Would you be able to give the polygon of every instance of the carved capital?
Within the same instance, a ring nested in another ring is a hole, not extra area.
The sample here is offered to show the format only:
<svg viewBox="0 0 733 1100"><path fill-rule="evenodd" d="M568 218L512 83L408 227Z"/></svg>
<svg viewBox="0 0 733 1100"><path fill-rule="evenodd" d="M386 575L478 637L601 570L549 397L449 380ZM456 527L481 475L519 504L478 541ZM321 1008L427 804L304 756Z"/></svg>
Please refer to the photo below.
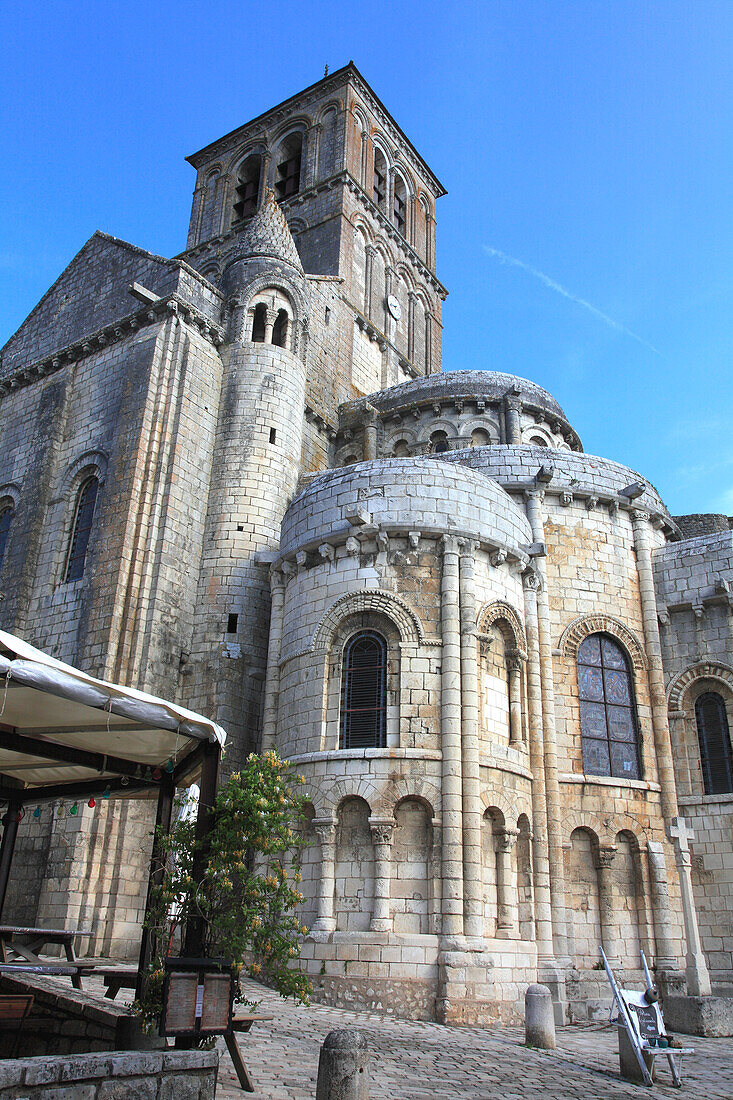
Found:
<svg viewBox="0 0 733 1100"><path fill-rule="evenodd" d="M641 524L649 520L649 513L642 509L632 509L631 512L632 521L637 524Z"/></svg>
<svg viewBox="0 0 733 1100"><path fill-rule="evenodd" d="M606 870L610 869L612 863L617 853L617 848L614 846L600 846L595 857L595 865L598 870Z"/></svg>
<svg viewBox="0 0 733 1100"><path fill-rule="evenodd" d="M374 819L370 818L369 823L372 840L375 845L391 845L393 838L393 834L396 823L394 820Z"/></svg>
<svg viewBox="0 0 733 1100"><path fill-rule="evenodd" d="M441 542L442 542L443 555L453 554L457 555L459 549L458 544L458 540L456 536L445 534L442 538Z"/></svg>
<svg viewBox="0 0 733 1100"><path fill-rule="evenodd" d="M541 580L537 571L530 566L523 572L522 577L523 586L527 590L536 592L540 590L541 586Z"/></svg>
<svg viewBox="0 0 733 1100"><path fill-rule="evenodd" d="M336 832L336 823L331 819L324 818L313 820L313 826L317 836L322 850L335 846Z"/></svg>
<svg viewBox="0 0 733 1100"><path fill-rule="evenodd" d="M505 828L496 834L496 845L498 850L504 853L509 853L515 845L519 835L519 830L510 828Z"/></svg>

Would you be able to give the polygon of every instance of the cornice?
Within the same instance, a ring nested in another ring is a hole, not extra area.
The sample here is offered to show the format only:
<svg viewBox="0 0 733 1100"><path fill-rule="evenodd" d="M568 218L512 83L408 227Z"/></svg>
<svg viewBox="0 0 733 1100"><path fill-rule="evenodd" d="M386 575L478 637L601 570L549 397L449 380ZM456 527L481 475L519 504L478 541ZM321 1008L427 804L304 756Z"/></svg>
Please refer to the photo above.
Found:
<svg viewBox="0 0 733 1100"><path fill-rule="evenodd" d="M0 400L10 392L18 390L125 339L166 316L175 315L198 330L201 335L216 348L223 342L224 330L178 294L171 294L74 342L24 367L0 380Z"/></svg>

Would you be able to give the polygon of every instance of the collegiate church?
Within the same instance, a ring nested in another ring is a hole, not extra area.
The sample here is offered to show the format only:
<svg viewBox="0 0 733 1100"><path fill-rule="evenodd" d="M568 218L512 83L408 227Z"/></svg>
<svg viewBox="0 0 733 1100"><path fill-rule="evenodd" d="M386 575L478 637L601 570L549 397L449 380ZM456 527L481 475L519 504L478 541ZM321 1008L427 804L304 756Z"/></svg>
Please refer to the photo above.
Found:
<svg viewBox="0 0 733 1100"><path fill-rule="evenodd" d="M490 370L441 371L441 304L446 294L436 272L436 203L445 189L352 63L190 156L196 180L186 251L171 260L96 232L1 351L0 386L0 627L84 671L167 697L225 726L230 770L252 749L277 748L307 780L302 959L320 998L334 1004L371 1006L408 1017L472 1024L516 1019L528 982L550 985L558 1020L591 1019L606 996L606 977L596 969L600 942L617 969L635 975L643 947L665 992L704 995L733 984L733 632L733 530L723 515L672 517L650 482L614 460L588 455L558 402L535 382ZM145 899L151 804L123 797L75 815L28 817L22 822L5 921L79 927L89 954L134 957Z"/></svg>

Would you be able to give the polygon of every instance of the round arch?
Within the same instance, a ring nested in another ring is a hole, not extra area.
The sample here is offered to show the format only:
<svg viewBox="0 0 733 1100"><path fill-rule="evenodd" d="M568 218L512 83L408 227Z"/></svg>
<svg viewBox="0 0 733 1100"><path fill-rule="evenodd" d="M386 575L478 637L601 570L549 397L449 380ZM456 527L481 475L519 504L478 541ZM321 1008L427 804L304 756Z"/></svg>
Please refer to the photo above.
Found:
<svg viewBox="0 0 733 1100"><path fill-rule="evenodd" d="M668 708L673 712L684 710L683 702L688 691L696 682L702 680L715 680L726 686L733 695L733 667L717 662L701 662L681 672L671 680L667 690Z"/></svg>
<svg viewBox="0 0 733 1100"><path fill-rule="evenodd" d="M584 639L593 633L606 633L613 637L626 651L636 672L642 672L648 668L648 662L643 644L635 633L619 619L605 614L596 614L588 616L581 616L572 621L562 632L558 645L561 655L567 660L576 661L579 646Z"/></svg>
<svg viewBox="0 0 733 1100"><path fill-rule="evenodd" d="M525 654L527 650L526 636L523 624L518 612L509 604L503 601L496 601L483 607L480 611L477 620L479 629L485 631L496 622L500 620L507 622L513 634L514 646Z"/></svg>
<svg viewBox="0 0 733 1100"><path fill-rule="evenodd" d="M309 648L312 652L327 654L330 650L333 638L342 621L349 616L365 612L374 612L383 614L395 624L402 643L421 644L424 640L425 635L423 626L416 612L400 597L380 589L370 589L344 595L338 599L324 615L316 628Z"/></svg>

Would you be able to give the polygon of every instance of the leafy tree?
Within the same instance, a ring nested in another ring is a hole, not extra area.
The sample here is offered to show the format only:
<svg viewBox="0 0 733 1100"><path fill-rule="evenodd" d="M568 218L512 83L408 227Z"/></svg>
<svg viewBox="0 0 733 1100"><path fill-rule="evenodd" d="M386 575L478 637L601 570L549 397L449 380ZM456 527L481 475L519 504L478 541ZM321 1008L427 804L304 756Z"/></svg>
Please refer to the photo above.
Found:
<svg viewBox="0 0 733 1100"><path fill-rule="evenodd" d="M134 1006L147 1026L156 1028L161 1014L165 956L171 954L189 919L201 919L206 957L231 959L237 977L242 971L272 986L281 994L307 1003L311 987L306 975L292 965L299 955L299 935L305 933L294 911L303 898L296 885L300 882L299 851L304 843L299 826L303 818L303 797L297 792L303 777L291 775L289 764L272 751L261 755L250 754L241 770L219 788L212 813L212 830L202 842L195 839L195 821L182 812L168 833L159 833L162 882L153 892L147 923L157 950L148 972L143 998ZM197 852L203 857L203 875L197 884L193 878L194 858ZM238 985L236 1000L245 1000Z"/></svg>

